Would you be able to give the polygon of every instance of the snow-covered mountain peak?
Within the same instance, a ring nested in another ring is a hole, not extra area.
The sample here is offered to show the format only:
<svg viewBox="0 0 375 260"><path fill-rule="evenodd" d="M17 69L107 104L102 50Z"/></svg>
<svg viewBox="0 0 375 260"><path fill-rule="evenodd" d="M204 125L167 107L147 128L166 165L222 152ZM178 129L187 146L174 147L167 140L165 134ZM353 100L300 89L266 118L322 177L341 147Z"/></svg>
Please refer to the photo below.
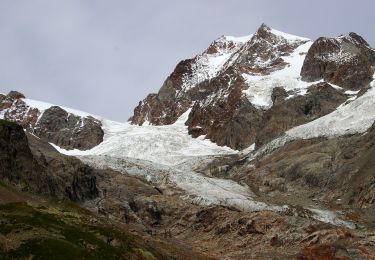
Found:
<svg viewBox="0 0 375 260"><path fill-rule="evenodd" d="M243 45L251 39L252 35L241 37L226 36L222 36L213 42L203 53L198 55L189 62L187 70L181 75L181 85L176 87L181 89L176 92L176 97L179 97L183 95L191 89L203 82L217 76L223 69L228 60L232 57L232 55L241 49Z"/></svg>
<svg viewBox="0 0 375 260"><path fill-rule="evenodd" d="M222 36L217 39L213 42L210 45L201 55L214 55L214 54L218 55L226 53L233 53L233 51L236 51L252 38L253 35L249 35L247 36L240 37L228 36Z"/></svg>
<svg viewBox="0 0 375 260"><path fill-rule="evenodd" d="M264 39L268 39L271 37L275 37L275 36L280 39L278 40L295 41L310 41L310 39L294 35L280 31L270 27L263 23L258 29L255 33L253 37L254 39L258 39L260 38Z"/></svg>
<svg viewBox="0 0 375 260"><path fill-rule="evenodd" d="M357 90L366 87L372 80L375 53L360 35L352 33L334 38L320 38L315 41L283 32L262 24L254 34L244 37L223 36L213 42L206 51L192 59L180 62L174 71L166 80L158 94L152 94L140 103L130 121L141 126L145 121L154 125L173 124L185 111L191 111L187 121L189 132L194 138L203 135L220 145L226 145L236 149L241 149L253 143L262 136L263 132L258 132L264 123L263 115L277 113L272 109L275 103L286 102L301 119L291 121L289 125L278 122L265 135L273 136L276 132L284 130L301 122L311 121L313 117L309 115L310 106L316 106L315 116L321 116L329 112L347 98L343 93L347 90ZM316 89L324 89L323 101L332 105L318 104L317 100L311 100L311 96L319 94ZM293 103L294 98L296 103L311 102L304 108L297 108ZM337 88L332 91L332 86ZM324 81L333 84L328 85ZM271 115L266 116L272 119Z"/></svg>
<svg viewBox="0 0 375 260"><path fill-rule="evenodd" d="M244 44L244 46L228 61L227 66L236 66L238 70L251 75L264 75L269 74L274 71L279 70L285 67L287 63L283 57L290 55L296 48L310 41L309 39L281 32L262 24L250 40Z"/></svg>
<svg viewBox="0 0 375 260"><path fill-rule="evenodd" d="M247 42L252 38L253 34L250 34L250 35L238 37L232 36L222 36L225 40L239 43L245 43Z"/></svg>

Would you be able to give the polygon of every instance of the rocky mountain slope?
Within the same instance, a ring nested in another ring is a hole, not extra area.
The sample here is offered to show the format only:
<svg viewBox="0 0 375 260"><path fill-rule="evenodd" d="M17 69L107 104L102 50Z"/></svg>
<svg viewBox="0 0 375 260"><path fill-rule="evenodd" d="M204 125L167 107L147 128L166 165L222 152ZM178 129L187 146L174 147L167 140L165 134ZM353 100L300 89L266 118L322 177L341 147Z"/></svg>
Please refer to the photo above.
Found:
<svg viewBox="0 0 375 260"><path fill-rule="evenodd" d="M6 120L15 122L19 124L29 132L46 141L51 142L67 149L76 149L85 150L90 149L102 142L104 133L99 120L85 113L74 110L52 105L47 103L26 99L24 95L16 91L12 91L6 95L0 94L0 115Z"/></svg>
<svg viewBox="0 0 375 260"><path fill-rule="evenodd" d="M43 145L38 138L31 136L27 138L21 126L0 119L0 175L3 182L19 187L22 191L28 191L60 198L67 198L73 201L82 201L88 199L92 199L98 196L98 191L96 187L96 180L90 168L86 167L75 158L65 157L50 158L46 152L40 155L39 160L36 160L30 149L35 146L39 152ZM28 138L31 144L29 147ZM46 167L52 165L54 167Z"/></svg>
<svg viewBox="0 0 375 260"><path fill-rule="evenodd" d="M254 143L261 144L273 138L289 128L308 122L331 112L358 90L365 89L372 80L375 62L374 58L375 52L362 37L352 33L332 39L322 37L315 41L283 33L270 28L263 24L254 35L242 38L223 37L212 43L210 47L202 54L178 64L175 70L167 79L158 94L151 94L136 107L131 122L137 124L150 123L156 125L171 124L183 113L191 109L187 123L191 135L195 137L202 135L220 145L225 145L235 149L243 149Z"/></svg>
<svg viewBox="0 0 375 260"><path fill-rule="evenodd" d="M195 259L202 257L219 259L372 259L375 254L374 197L375 166L374 164L375 80L375 51L364 39L353 32L335 38L320 38L315 41L277 31L263 24L253 35L240 38L224 36L214 41L209 48L192 59L180 62L157 94L150 94L135 109L129 123L114 122L94 115L25 98L20 92L0 95L0 118L19 123L22 127L10 123L2 123L20 132L22 128L27 132L28 145L24 144L24 137L14 139L12 135L5 135L7 141L2 146L7 155L1 159L5 166L2 168L2 180L31 192L42 192L51 196L72 199L96 214L126 227L161 249L164 256ZM14 153L18 139L23 139L22 153ZM49 184L36 187L36 182Z"/></svg>
<svg viewBox="0 0 375 260"><path fill-rule="evenodd" d="M143 231L160 219L160 213L156 204L149 201L150 197L160 193L158 189L137 178L109 170L95 169L83 163L76 158L64 155L60 153L48 143L30 134L25 134L21 126L4 120L0 121L0 259L19 259L30 258L45 259L53 257L59 259L182 259L190 258L199 259L209 259L197 253L190 252L188 247L172 241L159 241L149 236L147 232L145 237ZM109 212L120 216L118 220L110 217ZM132 213L131 208L137 208L137 212ZM131 220L130 225L125 225ZM87 211L83 207L92 211Z"/></svg>

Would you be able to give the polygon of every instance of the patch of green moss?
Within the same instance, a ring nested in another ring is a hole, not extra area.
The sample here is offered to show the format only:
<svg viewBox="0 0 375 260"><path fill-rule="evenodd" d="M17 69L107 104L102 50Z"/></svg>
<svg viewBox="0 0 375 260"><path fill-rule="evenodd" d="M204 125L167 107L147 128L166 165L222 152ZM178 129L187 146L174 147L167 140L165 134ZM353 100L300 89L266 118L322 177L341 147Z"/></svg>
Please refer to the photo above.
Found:
<svg viewBox="0 0 375 260"><path fill-rule="evenodd" d="M67 241L56 239L34 239L27 241L23 244L16 250L7 253L0 256L10 259L20 259L32 257L35 259L53 259L57 260L70 259L89 259L90 255L86 254L84 250L73 244Z"/></svg>
<svg viewBox="0 0 375 260"><path fill-rule="evenodd" d="M26 203L8 203L10 204L0 205L1 219L4 220L2 225L6 225L0 231L1 234L6 234L10 232L15 229L18 229L22 227L28 226L36 228L42 228L49 229L58 228L64 225L64 222L49 214L46 214L37 210L30 206Z"/></svg>
<svg viewBox="0 0 375 260"><path fill-rule="evenodd" d="M32 205L25 203L8 203L10 204L0 205L0 233L4 236L11 235L12 239L19 239L19 246L7 252L2 252L0 247L0 259L12 259L27 258L32 256L36 259L146 259L155 259L152 254L147 250L139 248L127 233L118 231L112 227L96 220L96 224L91 224L92 215L78 214L75 210L76 218L70 214L66 219L65 214L67 209L36 205ZM68 206L72 211L76 207L68 204Z"/></svg>
<svg viewBox="0 0 375 260"><path fill-rule="evenodd" d="M153 260L156 259L155 256L148 251L143 250L145 249L137 248L135 251L141 258L149 260Z"/></svg>

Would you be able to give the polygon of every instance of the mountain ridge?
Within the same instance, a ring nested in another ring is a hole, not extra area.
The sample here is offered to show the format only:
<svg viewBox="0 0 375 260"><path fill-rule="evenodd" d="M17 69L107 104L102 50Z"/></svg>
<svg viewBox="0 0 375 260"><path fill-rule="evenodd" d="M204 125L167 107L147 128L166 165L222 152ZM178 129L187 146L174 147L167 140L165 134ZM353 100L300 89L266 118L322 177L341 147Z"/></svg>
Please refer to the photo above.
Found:
<svg viewBox="0 0 375 260"><path fill-rule="evenodd" d="M373 59L374 51L363 38L354 33L349 33L345 36L340 36L336 38L320 38L314 42L308 39L283 33L262 24L256 33L247 38L245 43L230 54L219 70L215 67L215 71L220 71L212 74L206 73L206 77L202 77L200 81L190 82L189 77L200 55L192 59L186 60L178 64L175 70L166 80L158 94L151 94L147 97L135 108L134 114L129 120L134 124L151 124L160 125L173 123L182 113L192 108L188 121L189 132L193 137L204 136L219 145L226 145L234 149L243 149L254 143L259 139L270 138L258 136L250 132L260 132L262 122L270 113L266 111L272 107L273 102L272 97L284 91L284 100L292 99L299 96L305 96L310 86L325 81L334 88L338 85L348 88L343 82L357 82L349 90L356 90L364 88L372 81L375 63ZM339 66L337 62L329 63L317 60L318 55L342 55L346 56L346 61ZM307 122L315 117L304 116L301 112L306 108L291 108L286 108L301 118L283 130L295 126L302 121ZM334 42L337 47L332 49L324 46L326 42ZM333 111L328 110L320 112L320 116ZM216 40L210 46L208 50L214 49ZM198 74L206 70L198 66ZM332 103L338 108L338 104L333 98ZM245 133L240 133L244 129L251 129ZM342 49L338 43L346 45Z"/></svg>
<svg viewBox="0 0 375 260"><path fill-rule="evenodd" d="M349 259L370 259L375 254L374 231L374 162L375 82L374 78L375 52L362 37L352 33L334 38L320 38L314 41L280 32L263 24L253 35L243 38L221 37L213 42L202 54L179 63L157 94L151 94L141 101L130 121L123 123L111 121L94 115L27 99L22 93L14 92L0 96L0 117L20 124L19 131L25 129L33 156L59 178L64 176L60 169L71 169L71 162L90 170L96 179L94 197L85 199L82 205L97 214L126 224L137 233L146 235L147 239L178 245L182 242L186 247L209 257L233 259L269 259L273 257L304 259L339 259L343 256ZM2 180L12 173L0 171ZM57 190L62 191L69 182L58 186Z"/></svg>

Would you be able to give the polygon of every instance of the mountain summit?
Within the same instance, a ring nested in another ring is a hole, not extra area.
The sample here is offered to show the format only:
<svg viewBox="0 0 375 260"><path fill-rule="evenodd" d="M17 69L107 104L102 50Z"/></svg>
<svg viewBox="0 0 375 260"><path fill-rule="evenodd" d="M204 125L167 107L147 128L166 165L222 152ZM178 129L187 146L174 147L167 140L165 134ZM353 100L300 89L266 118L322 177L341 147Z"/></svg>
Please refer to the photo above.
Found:
<svg viewBox="0 0 375 260"><path fill-rule="evenodd" d="M299 124L305 123L331 112L346 99L345 92L335 86L350 90L360 90L367 87L372 79L375 52L363 38L353 33L335 38L320 38L315 41L281 32L262 24L254 34L240 38L224 36L213 42L206 51L191 59L181 61L164 83L157 94L150 94L135 108L134 114L130 119L131 124L144 124L163 125L172 124L181 115L190 109L187 123L190 134L194 137L203 135L219 145L225 145L235 149L243 149L254 143L261 144L288 129ZM280 106L274 110L274 105Z"/></svg>

